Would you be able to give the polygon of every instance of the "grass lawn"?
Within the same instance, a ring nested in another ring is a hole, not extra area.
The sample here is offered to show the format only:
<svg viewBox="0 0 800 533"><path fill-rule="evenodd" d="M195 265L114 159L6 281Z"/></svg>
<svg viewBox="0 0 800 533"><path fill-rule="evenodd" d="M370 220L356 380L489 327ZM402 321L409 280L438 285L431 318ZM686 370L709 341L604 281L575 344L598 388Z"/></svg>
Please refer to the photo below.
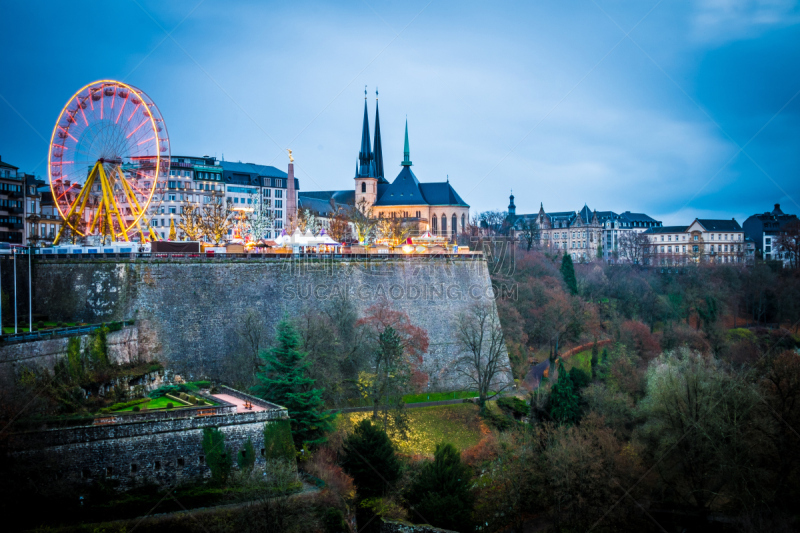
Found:
<svg viewBox="0 0 800 533"><path fill-rule="evenodd" d="M166 409L168 403L172 403L175 408L188 407L185 405L177 402L164 396L136 405L142 409L146 406L147 410ZM114 412L127 412L132 411L135 406L132 406L125 408Z"/></svg>
<svg viewBox="0 0 800 533"><path fill-rule="evenodd" d="M590 375L591 375L591 349L573 355L564 359L563 362L565 370L568 371L573 367L577 367L582 369Z"/></svg>
<svg viewBox="0 0 800 533"><path fill-rule="evenodd" d="M456 391L454 392L437 392L431 393L409 394L403 396L403 401L408 404L413 403L418 403L432 401L438 401L470 398L477 397L478 395L477 391Z"/></svg>
<svg viewBox="0 0 800 533"><path fill-rule="evenodd" d="M408 410L410 431L408 437L403 437L389 428L390 437L397 446L400 452L406 454L414 454L433 455L436 443L450 442L462 451L478 443L487 429L478 415L478 407L472 403L459 404L418 408ZM341 414L338 418L336 423L350 432L355 424L372 415L370 412Z"/></svg>

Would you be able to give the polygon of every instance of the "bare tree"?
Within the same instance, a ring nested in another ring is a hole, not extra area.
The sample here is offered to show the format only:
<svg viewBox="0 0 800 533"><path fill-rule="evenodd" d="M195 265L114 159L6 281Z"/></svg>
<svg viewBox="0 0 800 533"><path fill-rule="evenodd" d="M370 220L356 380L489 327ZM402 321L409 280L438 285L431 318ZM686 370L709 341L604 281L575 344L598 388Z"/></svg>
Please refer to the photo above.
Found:
<svg viewBox="0 0 800 533"><path fill-rule="evenodd" d="M784 259L787 259L790 267L796 269L800 263L800 221L792 221L785 226L775 239L775 247L779 252L783 254Z"/></svg>
<svg viewBox="0 0 800 533"><path fill-rule="evenodd" d="M456 360L456 371L465 378L468 383L478 391L478 398L481 412L485 412L485 404L491 391L498 392L506 388L513 382L501 325L493 303L477 303L459 315L456 326L457 341L462 353Z"/></svg>
<svg viewBox="0 0 800 533"><path fill-rule="evenodd" d="M261 364L260 353L265 346L266 340L266 331L263 318L255 309L247 309L238 326L237 331L242 349L248 357L251 362L254 376L259 369Z"/></svg>
<svg viewBox="0 0 800 533"><path fill-rule="evenodd" d="M181 217L177 226L183 233L188 240L192 241L196 241L203 237L203 233L202 214L199 207L187 201L183 206Z"/></svg>
<svg viewBox="0 0 800 533"><path fill-rule="evenodd" d="M220 244L227 235L232 223L231 217L232 211L227 202L223 202L222 193L215 193L211 198L211 202L203 206L203 212L201 221L204 235L212 242L216 244Z"/></svg>
<svg viewBox="0 0 800 533"><path fill-rule="evenodd" d="M366 246L374 231L377 221L373 216L373 211L372 206L363 198L351 209L350 218L353 225L358 241Z"/></svg>
<svg viewBox="0 0 800 533"><path fill-rule="evenodd" d="M619 237L618 244L618 250L621 258L628 260L631 264L644 264L645 256L650 245L649 237L643 233L630 230L632 231L623 231Z"/></svg>
<svg viewBox="0 0 800 533"><path fill-rule="evenodd" d="M536 220L532 219L522 219L519 225L519 235L526 246L526 250L529 251L534 247L538 248L540 241L540 231Z"/></svg>
<svg viewBox="0 0 800 533"><path fill-rule="evenodd" d="M481 227L486 230L488 235L495 235L500 234L504 224L507 221L508 213L503 211L485 211L480 214L479 217Z"/></svg>
<svg viewBox="0 0 800 533"><path fill-rule="evenodd" d="M342 242L348 238L350 233L350 220L347 212L331 198L330 203L333 212L332 213L329 219L328 228L328 232L332 239L336 240L338 242Z"/></svg>

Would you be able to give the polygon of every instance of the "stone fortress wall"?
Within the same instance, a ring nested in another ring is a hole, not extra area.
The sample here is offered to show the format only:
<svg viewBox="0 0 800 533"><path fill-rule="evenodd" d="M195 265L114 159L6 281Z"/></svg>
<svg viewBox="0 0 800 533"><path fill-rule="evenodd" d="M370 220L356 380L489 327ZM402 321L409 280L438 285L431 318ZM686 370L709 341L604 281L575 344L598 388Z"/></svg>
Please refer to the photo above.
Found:
<svg viewBox="0 0 800 533"><path fill-rule="evenodd" d="M384 298L395 308L407 312L412 323L429 331L430 347L424 358L424 370L429 374L431 390L451 390L466 387L452 367L459 352L455 336L457 316L477 301L495 305L486 261L455 258L404 257L395 259L321 260L304 261L287 258L275 260L166 260L160 261L84 259L40 261L34 267L34 309L48 315L53 320L79 320L90 323L136 319L140 349L148 351L185 379L225 379L225 363L239 348L239 331L245 314L255 312L271 331L283 316L295 316L309 306L335 305L345 299L351 301L360 315Z"/></svg>
<svg viewBox="0 0 800 533"><path fill-rule="evenodd" d="M287 409L223 386L221 392L250 400L255 405L265 407L262 411L238 413L229 409L216 409L220 414L204 415L208 408L175 411L176 417L161 417L159 413L142 414L118 418L130 421L52 429L10 434L8 444L14 457L53 470L54 477L70 484L88 485L96 481L115 482L118 489L125 490L147 481L163 484L175 484L182 481L211 476L206 463L202 443L204 428L217 428L224 434L227 453L240 454L248 438L251 439L256 455L256 466L263 466L266 460L263 456L264 430L265 424L288 419ZM186 416L191 410L192 416Z"/></svg>

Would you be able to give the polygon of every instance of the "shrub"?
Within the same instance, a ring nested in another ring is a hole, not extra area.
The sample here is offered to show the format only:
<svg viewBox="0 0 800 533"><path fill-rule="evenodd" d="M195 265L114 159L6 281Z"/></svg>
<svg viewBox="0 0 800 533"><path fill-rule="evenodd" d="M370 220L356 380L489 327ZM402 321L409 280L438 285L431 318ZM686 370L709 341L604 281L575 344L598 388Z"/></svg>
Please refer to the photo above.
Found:
<svg viewBox="0 0 800 533"><path fill-rule="evenodd" d="M511 414L516 418L518 418L529 415L530 407L525 401L513 396L509 396L507 397L503 397L497 400L497 405L503 410Z"/></svg>
<svg viewBox="0 0 800 533"><path fill-rule="evenodd" d="M345 440L343 448L344 457L341 463L343 468L353 479L357 487L357 492L361 498L377 497L383 495L386 491L400 476L400 464L395 452L394 446L383 429L375 425L368 419L364 419L355 428L355 432Z"/></svg>
<svg viewBox="0 0 800 533"><path fill-rule="evenodd" d="M323 523L325 533L339 533L347 530L346 524L344 520L344 515L340 509L333 507L329 507L324 511L322 523Z"/></svg>
<svg viewBox="0 0 800 533"><path fill-rule="evenodd" d="M140 398L124 402L116 403L107 408L111 411L115 411L140 404L150 401L150 398Z"/></svg>
<svg viewBox="0 0 800 533"><path fill-rule="evenodd" d="M267 460L276 459L294 462L295 458L295 450L292 438L290 424L288 420L280 420L266 423L263 431L264 435L264 455Z"/></svg>
<svg viewBox="0 0 800 533"><path fill-rule="evenodd" d="M64 323L62 321L58 321L57 323L56 321L56 327L60 328L64 326Z"/></svg>
<svg viewBox="0 0 800 533"><path fill-rule="evenodd" d="M232 460L225 446L225 438L223 433L215 428L204 428L202 445L206 459L206 463L211 470L212 478L213 483L224 484L229 477L232 465Z"/></svg>
<svg viewBox="0 0 800 533"><path fill-rule="evenodd" d="M172 402L168 402L166 406L167 409L171 409L174 408L174 404Z"/></svg>
<svg viewBox="0 0 800 533"><path fill-rule="evenodd" d="M408 499L412 506L434 526L459 531L471 531L474 497L470 491L472 473L470 467L462 462L459 451L450 443L436 444L434 460L425 464L418 477L409 490Z"/></svg>
<svg viewBox="0 0 800 533"><path fill-rule="evenodd" d="M201 406L206 404L206 401L202 399L198 399L196 404Z"/></svg>
<svg viewBox="0 0 800 533"><path fill-rule="evenodd" d="M591 377L586 371L578 367L574 367L569 370L569 375L573 382L576 388L581 389L589 385L591 381Z"/></svg>
<svg viewBox="0 0 800 533"><path fill-rule="evenodd" d="M140 411L140 407L137 405L138 406L134 406L132 410L134 412L138 412Z"/></svg>
<svg viewBox="0 0 800 533"><path fill-rule="evenodd" d="M41 329L42 328L44 327L44 322L42 321L38 321L37 324L37 328Z"/></svg>
<svg viewBox="0 0 800 533"><path fill-rule="evenodd" d="M248 437L243 449L237 455L237 463L241 471L247 473L251 472L255 464L255 451L251 439Z"/></svg>

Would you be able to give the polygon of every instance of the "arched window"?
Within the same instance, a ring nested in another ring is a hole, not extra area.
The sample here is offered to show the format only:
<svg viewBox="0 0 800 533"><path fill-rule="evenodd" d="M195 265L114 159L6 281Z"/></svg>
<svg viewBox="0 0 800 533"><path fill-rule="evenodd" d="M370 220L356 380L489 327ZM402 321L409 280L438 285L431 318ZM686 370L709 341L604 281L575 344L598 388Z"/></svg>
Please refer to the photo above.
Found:
<svg viewBox="0 0 800 533"><path fill-rule="evenodd" d="M465 214L462 214L461 221L461 228L462 232L465 232L466 230L466 221Z"/></svg>
<svg viewBox="0 0 800 533"><path fill-rule="evenodd" d="M366 193L366 182L362 182L361 187L361 191L362 193Z"/></svg>
<svg viewBox="0 0 800 533"><path fill-rule="evenodd" d="M441 217L442 233L442 235L446 237L447 235L447 217L444 213Z"/></svg>
<svg viewBox="0 0 800 533"><path fill-rule="evenodd" d="M457 236L457 217L454 213L452 216L452 220L451 231L453 237Z"/></svg>
<svg viewBox="0 0 800 533"><path fill-rule="evenodd" d="M438 234L437 222L437 218L435 214L432 217L431 226L432 232L434 235Z"/></svg>

